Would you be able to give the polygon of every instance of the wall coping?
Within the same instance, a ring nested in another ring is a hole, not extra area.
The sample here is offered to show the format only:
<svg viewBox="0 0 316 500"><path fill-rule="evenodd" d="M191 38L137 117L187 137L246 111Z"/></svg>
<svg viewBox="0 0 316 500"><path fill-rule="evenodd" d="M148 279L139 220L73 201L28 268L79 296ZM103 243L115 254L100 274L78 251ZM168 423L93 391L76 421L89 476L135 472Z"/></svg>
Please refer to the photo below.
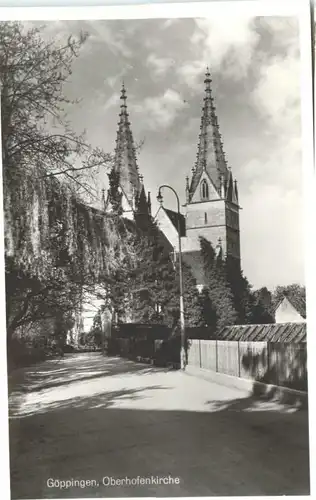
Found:
<svg viewBox="0 0 316 500"><path fill-rule="evenodd" d="M308 392L296 390L276 385L268 384L250 379L245 379L197 367L191 365L187 365L184 373L190 375L202 378L211 382L230 387L232 387L255 398L263 400L271 400L290 405L303 408L307 408L308 404Z"/></svg>

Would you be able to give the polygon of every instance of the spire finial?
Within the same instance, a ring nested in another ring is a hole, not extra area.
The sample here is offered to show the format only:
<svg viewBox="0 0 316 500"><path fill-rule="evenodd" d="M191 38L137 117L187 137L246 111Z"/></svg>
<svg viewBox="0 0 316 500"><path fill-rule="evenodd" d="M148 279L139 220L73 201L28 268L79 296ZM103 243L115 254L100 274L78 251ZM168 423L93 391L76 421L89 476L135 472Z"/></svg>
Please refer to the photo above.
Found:
<svg viewBox="0 0 316 500"><path fill-rule="evenodd" d="M122 99L124 101L124 105L126 104L126 100L127 98L126 94L126 90L124 82L124 79L122 82L121 94L120 99Z"/></svg>
<svg viewBox="0 0 316 500"><path fill-rule="evenodd" d="M211 82L212 82L210 73L209 68L207 65L205 76L205 78L204 82L206 87L206 91L209 92L211 89Z"/></svg>

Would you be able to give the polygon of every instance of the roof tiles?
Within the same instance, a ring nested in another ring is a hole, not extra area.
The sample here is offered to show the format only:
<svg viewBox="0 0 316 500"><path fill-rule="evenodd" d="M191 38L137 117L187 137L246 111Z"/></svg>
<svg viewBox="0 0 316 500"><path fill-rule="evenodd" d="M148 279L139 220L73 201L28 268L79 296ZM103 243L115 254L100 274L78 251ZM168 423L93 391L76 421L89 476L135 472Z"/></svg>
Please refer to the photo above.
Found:
<svg viewBox="0 0 316 500"><path fill-rule="evenodd" d="M306 323L283 323L279 324L268 324L264 325L260 324L256 325L239 325L227 326L220 331L217 337L218 340L256 342L260 341L279 342L292 342L296 343L301 342L306 342Z"/></svg>

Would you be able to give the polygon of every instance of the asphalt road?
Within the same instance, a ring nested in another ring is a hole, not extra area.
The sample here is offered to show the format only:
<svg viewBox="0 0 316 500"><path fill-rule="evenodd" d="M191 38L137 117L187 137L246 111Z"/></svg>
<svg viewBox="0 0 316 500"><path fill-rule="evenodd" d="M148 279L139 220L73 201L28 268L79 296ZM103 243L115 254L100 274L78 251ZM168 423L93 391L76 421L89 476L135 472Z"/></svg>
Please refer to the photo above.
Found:
<svg viewBox="0 0 316 500"><path fill-rule="evenodd" d="M222 386L175 371L159 369L114 358L104 358L98 353L68 356L57 365L47 362L32 368L16 371L9 379L11 486L12 499L35 498L57 498L151 496L305 495L309 494L308 418L306 409L298 411L270 402L257 402L240 391Z"/></svg>

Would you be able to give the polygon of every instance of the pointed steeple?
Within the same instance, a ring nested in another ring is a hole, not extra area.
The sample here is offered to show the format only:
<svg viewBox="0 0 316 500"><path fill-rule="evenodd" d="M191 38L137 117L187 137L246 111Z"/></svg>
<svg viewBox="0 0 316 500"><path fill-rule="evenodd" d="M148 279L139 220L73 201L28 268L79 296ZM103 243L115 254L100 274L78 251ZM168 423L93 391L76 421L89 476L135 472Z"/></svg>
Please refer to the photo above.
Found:
<svg viewBox="0 0 316 500"><path fill-rule="evenodd" d="M233 202L234 194L234 186L232 174L230 167L228 170L229 173L227 183L227 187L226 198L228 201Z"/></svg>
<svg viewBox="0 0 316 500"><path fill-rule="evenodd" d="M146 197L145 188L144 190L144 186L142 183L141 189L137 202L137 210L138 214L147 214L149 213L148 206L148 201Z"/></svg>
<svg viewBox="0 0 316 500"><path fill-rule="evenodd" d="M198 143L196 167L191 180L190 191L190 200L198 186L203 171L205 171L211 180L217 190L219 195L221 195L221 177L227 182L229 175L226 163L225 155L217 118L211 86L212 81L208 67L207 69L204 82L205 84L205 94L201 120L199 139Z"/></svg>
<svg viewBox="0 0 316 500"><path fill-rule="evenodd" d="M234 192L235 196L236 204L238 204L238 191L237 180L234 180Z"/></svg>
<svg viewBox="0 0 316 500"><path fill-rule="evenodd" d="M188 204L189 200L189 197L190 193L189 188L189 178L187 175L186 180L186 187L185 191L186 197L186 201Z"/></svg>
<svg viewBox="0 0 316 500"><path fill-rule="evenodd" d="M114 164L114 170L120 172L120 186L125 196L131 207L133 207L134 199L135 194L139 193L141 188L141 182L139 176L134 143L127 108L127 98L125 86L123 81L121 92L120 101L121 101L119 118L116 142Z"/></svg>

